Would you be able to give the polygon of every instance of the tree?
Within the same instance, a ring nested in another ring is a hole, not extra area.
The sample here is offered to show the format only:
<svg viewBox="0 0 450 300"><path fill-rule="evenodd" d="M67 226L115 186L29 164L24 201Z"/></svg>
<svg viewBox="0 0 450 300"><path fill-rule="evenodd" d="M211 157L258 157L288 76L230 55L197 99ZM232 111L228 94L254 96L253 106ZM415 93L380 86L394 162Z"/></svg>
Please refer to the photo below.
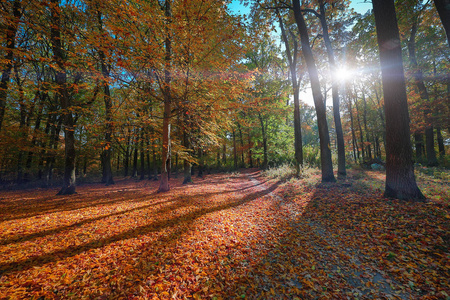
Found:
<svg viewBox="0 0 450 300"><path fill-rule="evenodd" d="M379 49L383 88L385 103L386 133L386 180L384 197L395 198L407 200L425 200L424 196L419 189L416 183L412 159L412 151L410 138L409 117L402 57L401 46L394 4L394 0L373 0L373 8L375 19L378 45Z"/></svg>
<svg viewBox="0 0 450 300"><path fill-rule="evenodd" d="M299 0L293 0L293 9L295 18L300 36L303 55L305 59L308 70L316 111L320 142L321 163L322 177L322 182L334 182L335 178L333 172L330 144L330 140L326 115L326 111L323 96L321 90L317 67L314 58L312 50L310 45L308 32L304 17L301 8Z"/></svg>
<svg viewBox="0 0 450 300"><path fill-rule="evenodd" d="M449 47L450 45L450 0L434 0L434 3L438 12L440 18L445 30Z"/></svg>

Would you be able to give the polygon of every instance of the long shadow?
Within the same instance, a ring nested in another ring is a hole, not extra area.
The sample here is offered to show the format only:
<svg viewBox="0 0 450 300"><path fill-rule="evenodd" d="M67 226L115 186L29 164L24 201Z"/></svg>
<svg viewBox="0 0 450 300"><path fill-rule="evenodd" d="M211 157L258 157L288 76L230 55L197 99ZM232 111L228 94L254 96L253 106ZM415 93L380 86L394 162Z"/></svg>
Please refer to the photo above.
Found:
<svg viewBox="0 0 450 300"><path fill-rule="evenodd" d="M155 222L150 224L137 227L116 235L96 240L77 246L51 252L44 255L31 257L30 258L14 262L0 264L0 276L4 275L17 270L25 270L48 263L53 262L77 255L81 253L89 250L101 248L115 242L144 235L178 225L184 223L191 223L198 218L207 214L236 207L268 194L275 190L278 185L277 182L264 191L259 191L248 195L237 201L232 201L225 204L210 208L201 208L197 210L168 220Z"/></svg>
<svg viewBox="0 0 450 300"><path fill-rule="evenodd" d="M162 201L146 205L131 209L125 210L118 212L105 215L93 218L86 219L82 221L77 222L70 225L64 226L30 234L27 235L17 236L0 241L0 246L20 242L30 241L31 240L49 235L56 234L66 230L68 230L79 227L83 225L111 217L120 215L135 211L145 209L156 205L176 201L174 200L165 200L167 201Z"/></svg>
<svg viewBox="0 0 450 300"><path fill-rule="evenodd" d="M125 191L120 199L100 200L98 199L103 199L105 194L100 195L99 198L84 199L82 194L73 195L77 198L69 198L70 203L67 203L67 195L62 199L58 199L59 196L51 196L38 199L31 201L26 200L15 202L14 208L9 208L5 206L4 210L9 212L16 207L21 207L16 216L4 217L0 216L0 221L7 221L44 215L49 213L66 212L91 207L95 207L105 205L110 205L123 202L140 202L140 199L145 198L149 198L149 200L160 195L153 192L144 193L146 188L140 188L139 195L133 196L133 200L128 199ZM238 191L242 191L265 183L262 182L257 184L238 189L229 190L226 192ZM215 194L219 194L223 192L218 192ZM118 192L109 192L112 193L120 193ZM106 189L105 192L110 191Z"/></svg>
<svg viewBox="0 0 450 300"><path fill-rule="evenodd" d="M20 206L21 208L17 215L6 217L0 217L0 221L7 221L44 215L50 213L65 212L72 211L89 207L95 207L105 205L109 205L124 202L140 202L142 198L147 198L151 196L151 194L143 194L133 197L133 201L127 198L125 193L120 199L102 200L104 201L99 200L103 195L97 199L95 198L86 200L80 195L76 198L71 199L71 203L67 203L67 196L63 199L57 199L55 195L46 199L40 199L32 201L19 201L20 205L16 204L15 206ZM4 209L10 212L6 206ZM48 207L43 207L46 203ZM43 204L42 202L47 202Z"/></svg>

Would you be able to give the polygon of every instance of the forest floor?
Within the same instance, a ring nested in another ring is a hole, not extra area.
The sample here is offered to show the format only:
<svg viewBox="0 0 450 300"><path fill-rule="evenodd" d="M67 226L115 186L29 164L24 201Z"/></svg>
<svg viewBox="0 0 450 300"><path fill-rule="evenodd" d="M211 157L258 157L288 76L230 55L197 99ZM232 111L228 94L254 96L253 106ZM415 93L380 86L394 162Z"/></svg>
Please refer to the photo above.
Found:
<svg viewBox="0 0 450 300"><path fill-rule="evenodd" d="M253 169L238 173L209 175L188 185L181 185L182 178L171 179L171 191L157 195L158 182L151 181L119 180L111 186L91 184L78 187L78 195L56 196L57 189L42 189L0 192L0 299L289 299L450 299L450 217L449 182L418 176L424 193L430 195L430 203L412 203L382 198L383 173L379 172L351 172L347 180L332 184L319 184L319 175L313 174L303 179L280 181L263 177L260 171Z"/></svg>

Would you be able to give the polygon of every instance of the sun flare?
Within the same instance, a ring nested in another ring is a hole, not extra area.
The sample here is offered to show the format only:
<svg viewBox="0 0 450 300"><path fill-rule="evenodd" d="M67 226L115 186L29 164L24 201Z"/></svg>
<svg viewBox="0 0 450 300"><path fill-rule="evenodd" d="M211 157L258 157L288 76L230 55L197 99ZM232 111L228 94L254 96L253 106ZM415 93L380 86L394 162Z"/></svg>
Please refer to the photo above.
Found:
<svg viewBox="0 0 450 300"><path fill-rule="evenodd" d="M346 67L340 67L342 68L338 68L335 72L336 77L341 81L345 81L351 79L354 75L354 71L350 69L344 68Z"/></svg>

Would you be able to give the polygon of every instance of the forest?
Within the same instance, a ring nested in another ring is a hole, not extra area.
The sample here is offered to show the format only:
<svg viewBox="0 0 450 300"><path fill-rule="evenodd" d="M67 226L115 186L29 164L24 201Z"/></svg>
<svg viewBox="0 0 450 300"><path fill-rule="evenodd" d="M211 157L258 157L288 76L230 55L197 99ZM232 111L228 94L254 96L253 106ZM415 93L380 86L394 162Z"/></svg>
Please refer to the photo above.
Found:
<svg viewBox="0 0 450 300"><path fill-rule="evenodd" d="M450 291L450 170L450 11L446 0L372 0L371 9L359 14L356 1L342 0L8 0L0 2L0 299L449 299Z"/></svg>

